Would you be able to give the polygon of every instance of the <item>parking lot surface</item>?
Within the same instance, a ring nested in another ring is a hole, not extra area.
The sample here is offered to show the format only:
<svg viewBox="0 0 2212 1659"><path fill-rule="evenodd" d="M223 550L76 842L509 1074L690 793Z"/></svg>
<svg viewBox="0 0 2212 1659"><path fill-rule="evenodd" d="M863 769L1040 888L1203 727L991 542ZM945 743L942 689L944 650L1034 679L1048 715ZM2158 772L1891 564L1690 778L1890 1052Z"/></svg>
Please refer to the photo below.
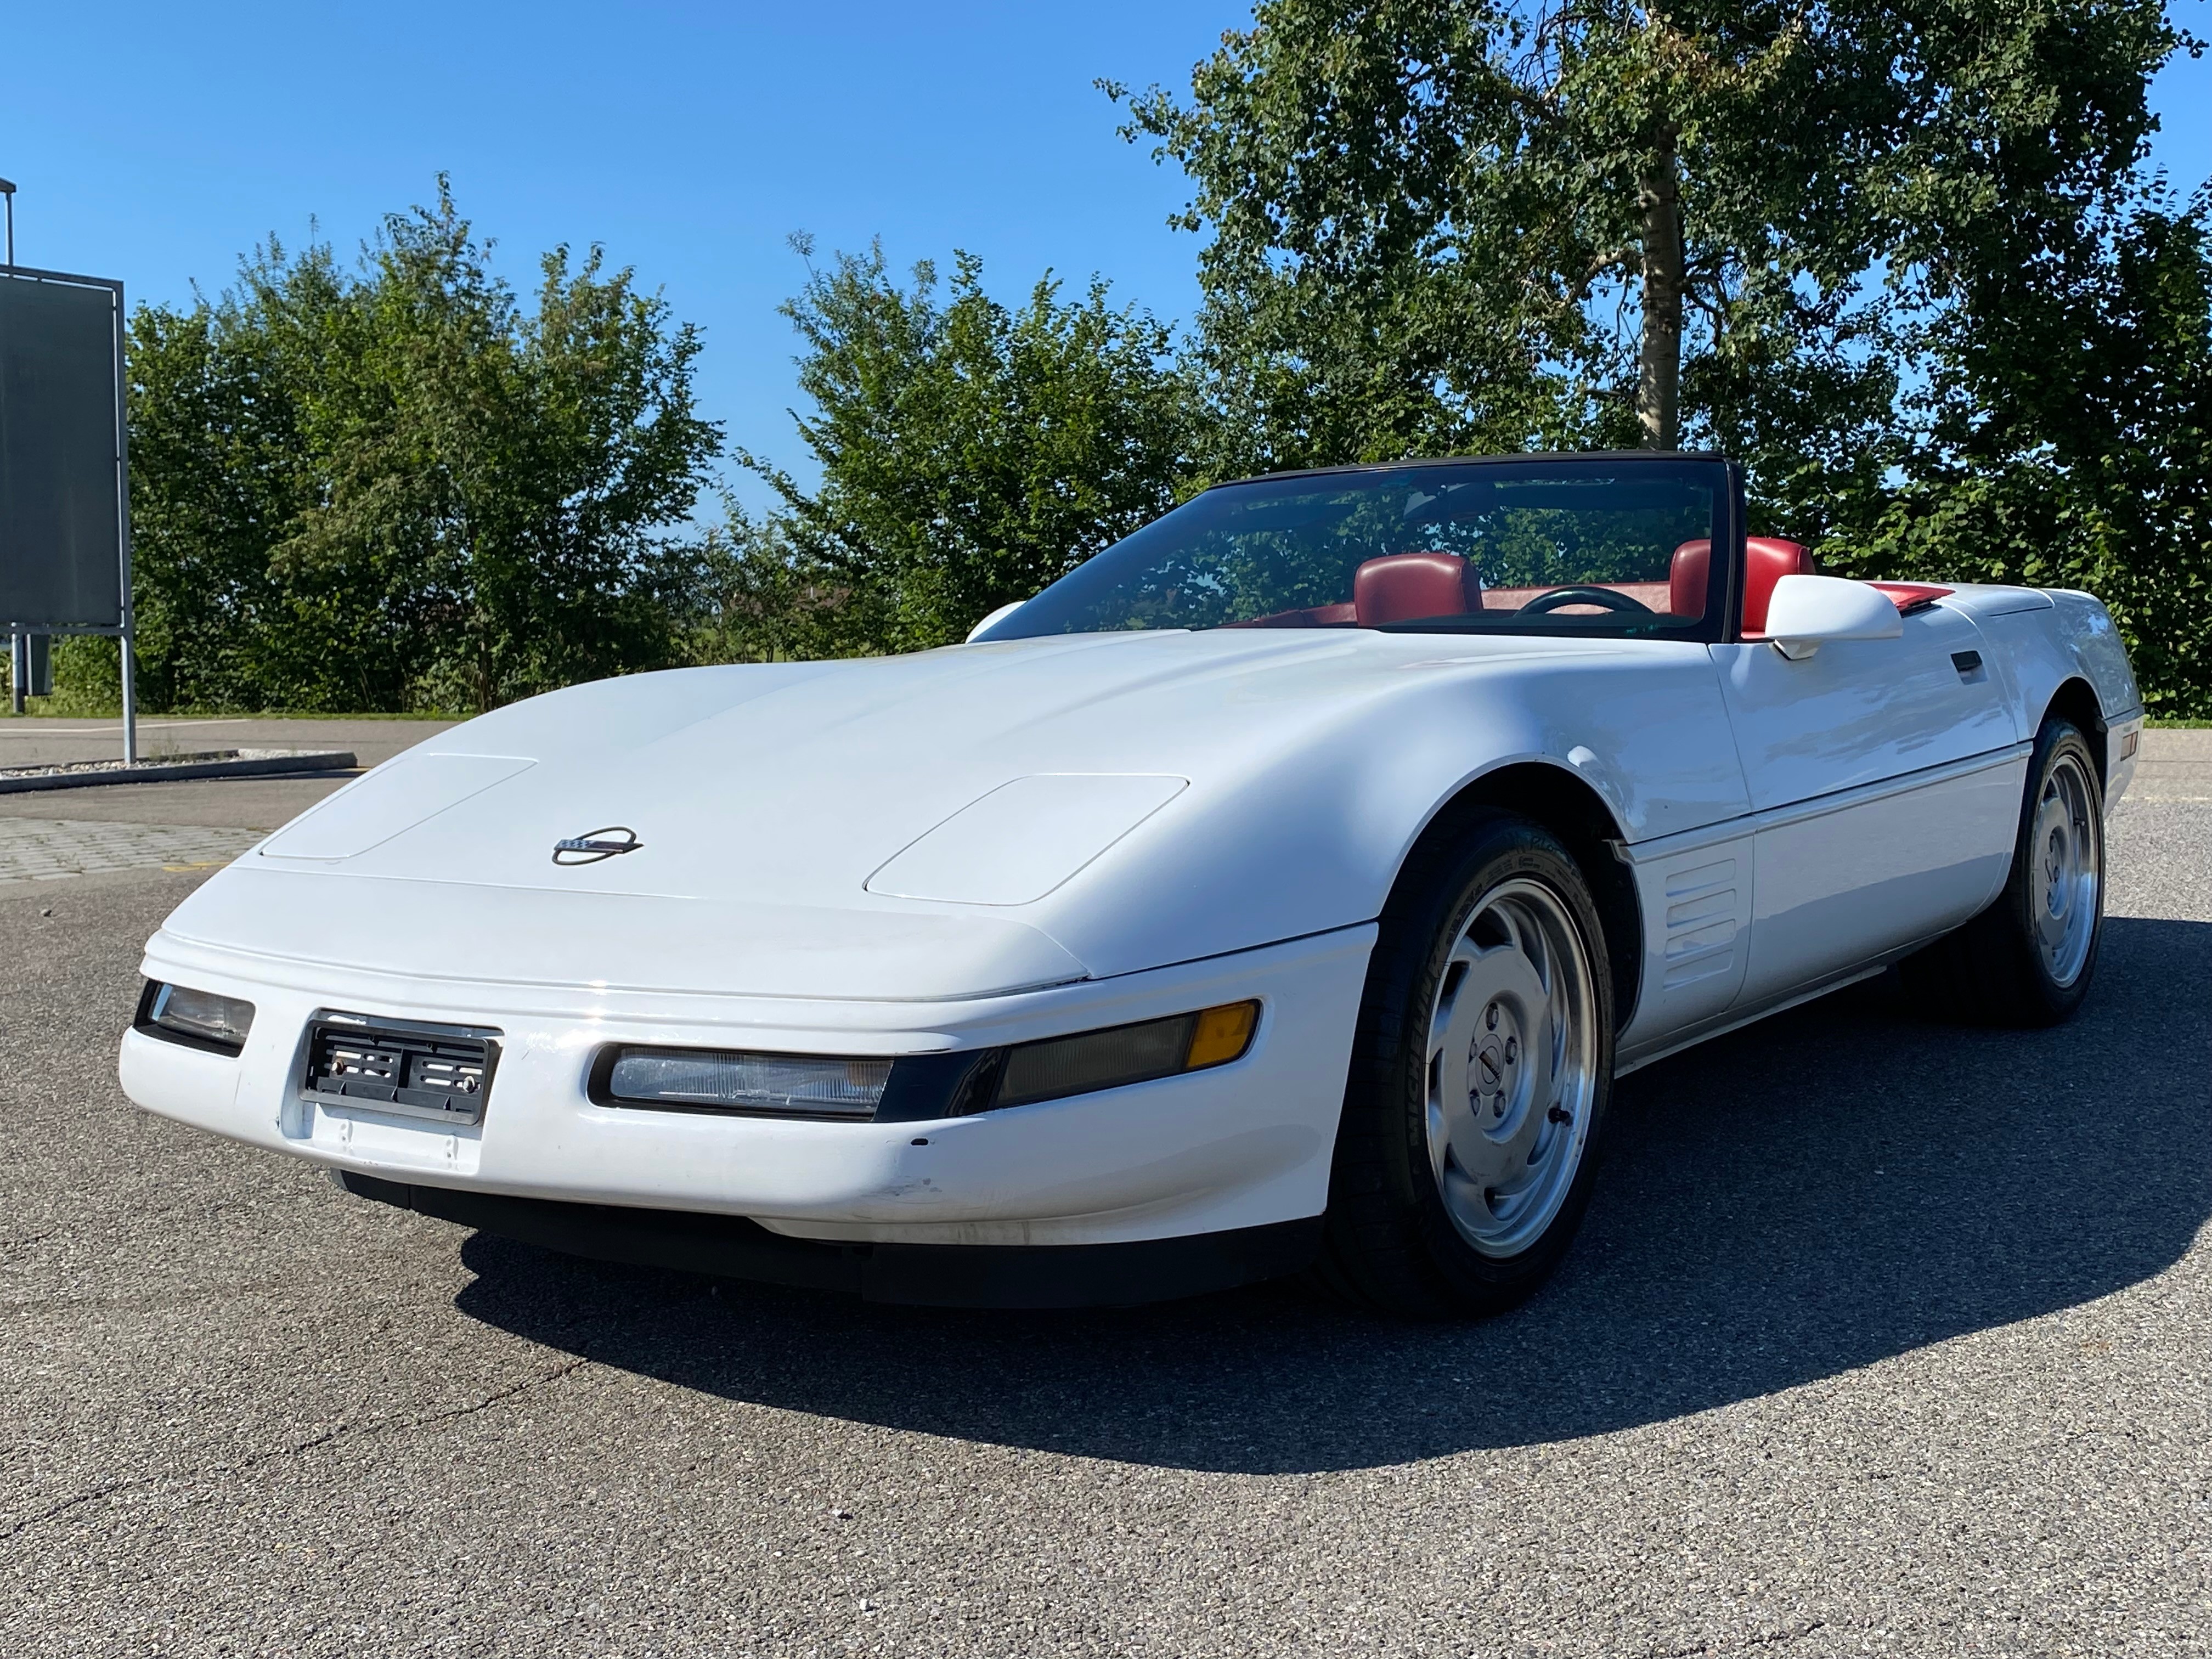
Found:
<svg viewBox="0 0 2212 1659"><path fill-rule="evenodd" d="M2212 1653L2212 733L2151 733L2142 793L2112 823L2111 915L2096 991L2071 1026L2030 1034L1948 1027L1875 984L1823 1000L1625 1081L1589 1226L1559 1279L1516 1314L1464 1328L1393 1325L1279 1285L1151 1309L1043 1317L901 1310L576 1261L345 1197L313 1170L137 1113L114 1085L114 1043L136 995L138 945L204 873L155 864L0 886L15 973L0 1002L0 1628L6 1654L1785 1656L1851 1654L2176 1656ZM329 786L271 781L75 791L44 820L260 830Z"/></svg>
<svg viewBox="0 0 2212 1659"><path fill-rule="evenodd" d="M352 751L364 765L373 765L453 725L453 721L403 719L289 719L255 717L152 718L138 721L138 750L143 759L239 747ZM121 758L121 722L113 720L38 716L0 719L0 769Z"/></svg>
<svg viewBox="0 0 2212 1659"><path fill-rule="evenodd" d="M0 884L28 880L57 880L98 872L149 868L179 871L214 868L228 862L260 838L255 830L23 817L0 819Z"/></svg>

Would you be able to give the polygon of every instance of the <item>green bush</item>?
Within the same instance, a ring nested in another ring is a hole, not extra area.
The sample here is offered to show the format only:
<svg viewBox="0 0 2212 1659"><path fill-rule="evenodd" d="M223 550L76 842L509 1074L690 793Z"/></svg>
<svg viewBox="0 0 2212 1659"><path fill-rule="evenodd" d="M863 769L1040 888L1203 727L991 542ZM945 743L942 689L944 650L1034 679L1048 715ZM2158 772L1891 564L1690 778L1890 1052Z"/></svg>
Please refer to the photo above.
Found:
<svg viewBox="0 0 2212 1659"><path fill-rule="evenodd" d="M319 245L295 257L271 243L245 265L234 288L188 309L141 307L130 326L132 500L141 700L147 708L471 712L571 681L681 661L705 599L706 550L688 521L720 439L692 403L697 335L593 250L578 263L562 248L544 257L534 310L499 282L441 184L437 207L391 216L354 271Z"/></svg>

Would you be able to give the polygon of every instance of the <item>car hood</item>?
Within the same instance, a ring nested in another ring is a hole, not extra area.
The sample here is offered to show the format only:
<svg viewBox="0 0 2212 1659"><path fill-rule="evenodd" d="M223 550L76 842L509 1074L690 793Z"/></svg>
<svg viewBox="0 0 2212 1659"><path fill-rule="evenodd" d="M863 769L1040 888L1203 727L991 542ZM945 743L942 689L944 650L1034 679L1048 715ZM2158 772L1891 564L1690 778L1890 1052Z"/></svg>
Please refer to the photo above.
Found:
<svg viewBox="0 0 2212 1659"><path fill-rule="evenodd" d="M1157 965L1364 921L1376 914L1373 868L1394 861L1420 819L1363 805L1361 791L1435 747L1416 732L1396 757L1376 747L1376 731L1422 726L1389 712L1448 685L1462 704L1505 679L1635 658L1636 648L1585 641L1233 631L1076 636L963 647L898 658L688 670L601 682L535 698L454 728L369 774L280 831L188 901L169 931L205 943L409 971L812 996L968 996ZM594 835L637 850L608 855L556 847ZM1498 743L1508 750L1530 741L1501 717Z"/></svg>

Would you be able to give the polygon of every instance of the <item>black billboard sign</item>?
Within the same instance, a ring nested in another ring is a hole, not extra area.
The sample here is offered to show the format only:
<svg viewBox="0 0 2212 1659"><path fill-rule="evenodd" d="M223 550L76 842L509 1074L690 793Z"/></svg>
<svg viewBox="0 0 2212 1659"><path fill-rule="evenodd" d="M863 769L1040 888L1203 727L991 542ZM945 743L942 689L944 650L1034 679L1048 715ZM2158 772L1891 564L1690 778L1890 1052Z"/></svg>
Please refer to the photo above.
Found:
<svg viewBox="0 0 2212 1659"><path fill-rule="evenodd" d="M25 632L119 631L128 624L125 598L123 423L120 416L121 284L0 267L0 625Z"/></svg>

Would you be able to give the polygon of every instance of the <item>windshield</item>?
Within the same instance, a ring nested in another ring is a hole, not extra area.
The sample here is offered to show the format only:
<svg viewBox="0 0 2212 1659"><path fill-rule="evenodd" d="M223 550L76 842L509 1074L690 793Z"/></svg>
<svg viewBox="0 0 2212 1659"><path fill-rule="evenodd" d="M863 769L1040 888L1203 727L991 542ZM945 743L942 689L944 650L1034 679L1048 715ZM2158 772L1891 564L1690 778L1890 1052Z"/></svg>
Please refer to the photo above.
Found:
<svg viewBox="0 0 2212 1659"><path fill-rule="evenodd" d="M976 637L985 641L1132 629L1242 628L1396 628L1424 631L1493 631L1690 637L1708 609L1709 550L1729 484L1719 461L1610 457L1439 464L1260 480L1212 489L1097 555Z"/></svg>

